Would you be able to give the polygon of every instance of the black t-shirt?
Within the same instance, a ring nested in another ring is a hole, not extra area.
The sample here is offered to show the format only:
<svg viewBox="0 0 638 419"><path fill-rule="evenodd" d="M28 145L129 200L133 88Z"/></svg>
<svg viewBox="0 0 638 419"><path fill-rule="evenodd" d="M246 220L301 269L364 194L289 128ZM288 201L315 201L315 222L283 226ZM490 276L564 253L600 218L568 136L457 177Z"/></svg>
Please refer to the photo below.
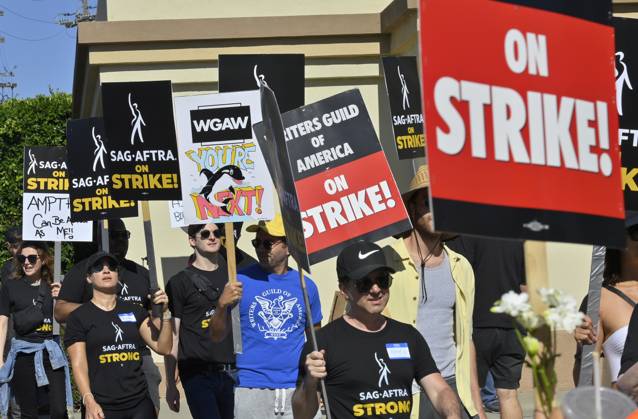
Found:
<svg viewBox="0 0 638 419"><path fill-rule="evenodd" d="M64 339L66 348L77 342L85 342L89 379L92 392L98 404L110 410L125 410L134 407L147 396L147 386L142 367L141 352L145 345L139 331L140 325L148 316L148 311L134 303L118 300L114 309L106 312L90 302L84 304L72 312L67 320Z"/></svg>
<svg viewBox="0 0 638 419"><path fill-rule="evenodd" d="M9 280L4 283L0 292L0 314L8 317L12 314L33 306L38 298L39 294L40 286L31 285L25 277ZM44 316L43 322L32 331L22 336L15 331L15 338L31 342L40 343L47 339L52 339L53 301L49 286L45 284L46 288L44 294L42 308Z"/></svg>
<svg viewBox="0 0 638 419"><path fill-rule="evenodd" d="M438 371L427 344L422 335L412 326L389 319L381 331L372 333L359 330L349 325L343 318L339 318L317 331L318 349L325 349L327 373L326 385L332 416L338 418L354 417L377 418L409 418L412 407L412 382ZM307 341L300 358L299 381L305 374L305 357L312 350L311 342Z"/></svg>
<svg viewBox="0 0 638 419"><path fill-rule="evenodd" d="M449 247L465 256L471 264L475 275L475 295L473 317L473 328L499 328L512 329L514 326L511 318L504 314L493 313L489 310L500 297L509 291L520 292L520 286L526 283L523 245L522 241L461 236L446 243Z"/></svg>
<svg viewBox="0 0 638 419"><path fill-rule="evenodd" d="M208 330L210 316L214 313L218 298L228 280L227 267L224 261L220 257L218 270L212 271L204 271L191 266L178 273L170 279L166 286L166 291L169 298L169 307L173 316L180 319L178 358L180 369L196 368L203 363L235 363L235 358L233 352L232 337L230 333L221 343L213 343ZM205 283L209 290L218 290L207 296L199 291L186 271L192 274L198 274ZM214 295L217 295L216 299L211 299Z"/></svg>

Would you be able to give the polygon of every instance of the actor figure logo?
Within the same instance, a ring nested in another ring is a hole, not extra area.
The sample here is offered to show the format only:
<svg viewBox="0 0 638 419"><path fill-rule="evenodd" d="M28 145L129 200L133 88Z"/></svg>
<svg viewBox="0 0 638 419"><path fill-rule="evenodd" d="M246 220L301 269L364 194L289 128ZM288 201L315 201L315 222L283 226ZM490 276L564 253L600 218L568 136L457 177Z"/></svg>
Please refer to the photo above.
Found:
<svg viewBox="0 0 638 419"><path fill-rule="evenodd" d="M258 309L258 316L262 319L266 326L258 325L258 330L264 333L265 339L287 339L289 333L298 327L301 314L297 303L298 299L294 297L284 300L284 296L280 295L271 300L260 296L254 297L259 304L258 308L254 302L251 306L250 311L251 323L254 327L254 319L252 315L256 308ZM287 327L284 327L293 316L292 312L296 307L297 321Z"/></svg>
<svg viewBox="0 0 638 419"><path fill-rule="evenodd" d="M397 65L397 70L401 84L402 100L402 107L404 111L408 108L410 107L409 99L408 94L409 96L409 92L405 78L405 76L401 73L400 68L401 67Z"/></svg>
<svg viewBox="0 0 638 419"><path fill-rule="evenodd" d="M128 289L128 285L120 281L118 281L118 282L121 287L120 295L122 296L127 295L129 294Z"/></svg>
<svg viewBox="0 0 638 419"><path fill-rule="evenodd" d="M379 374L378 387L381 388L383 383L384 381L386 386L389 385L388 375L391 373L388 367L383 358L378 357L377 353L375 351L374 356L376 361L379 367Z"/></svg>
<svg viewBox="0 0 638 419"><path fill-rule="evenodd" d="M263 84L264 86L268 86L268 84L263 74L258 74L258 65L255 65L253 69L254 78L258 88Z"/></svg>
<svg viewBox="0 0 638 419"><path fill-rule="evenodd" d="M34 155L30 149L29 149L28 153L30 161L29 164L27 171L27 175L31 174L35 175L36 171L37 161Z"/></svg>
<svg viewBox="0 0 638 419"><path fill-rule="evenodd" d="M139 109L138 104L131 101L131 93L128 94L128 101L129 107L133 116L131 123L133 127L131 134L130 141L133 146L136 134L142 144L143 142L142 130L141 126L143 125L146 126L141 113Z"/></svg>
<svg viewBox="0 0 638 419"><path fill-rule="evenodd" d="M618 63L622 69L619 73L618 69L618 65L615 66L616 88L616 102L618 114L621 116L623 115L622 102L622 98L623 92L625 85L631 90L633 90L630 80L627 67L623 61L624 57L624 53L622 51L618 51L615 55L617 58Z"/></svg>
<svg viewBox="0 0 638 419"><path fill-rule="evenodd" d="M115 330L115 342L117 343L118 341L122 342L123 340L123 331L120 326L113 322L111 322Z"/></svg>
<svg viewBox="0 0 638 419"><path fill-rule="evenodd" d="M102 170L105 170L104 155L106 155L107 151L104 145L104 143L101 139L101 135L95 135L95 127L92 127L92 135L95 146L93 167L93 172L96 172L96 168L99 161Z"/></svg>

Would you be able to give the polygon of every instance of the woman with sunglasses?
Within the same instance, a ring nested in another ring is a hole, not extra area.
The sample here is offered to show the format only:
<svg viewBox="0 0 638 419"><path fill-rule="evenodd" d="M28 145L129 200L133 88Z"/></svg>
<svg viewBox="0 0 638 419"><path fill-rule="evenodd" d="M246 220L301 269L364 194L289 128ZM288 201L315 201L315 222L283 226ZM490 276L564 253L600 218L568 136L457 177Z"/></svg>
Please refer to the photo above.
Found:
<svg viewBox="0 0 638 419"><path fill-rule="evenodd" d="M87 260L87 280L93 287L92 299L72 312L67 321L64 339L72 365L74 378L82 399L84 417L88 419L151 419L157 416L142 368L142 351L146 345L161 356L170 353L172 345L172 325L169 315L165 315L169 303L166 294L159 289L152 297L152 302L163 306L163 314L159 333L155 332L150 323L148 310L138 305L118 298L118 262L115 256L99 251Z"/></svg>
<svg viewBox="0 0 638 419"><path fill-rule="evenodd" d="M195 419L233 418L233 400L234 382L231 376L235 368L235 361L231 336L218 343L213 343L209 336L210 317L217 308L222 290L228 282L227 265L220 253L221 245L221 232L216 224L197 224L188 226L188 242L194 252L194 259L190 265L170 279L166 287L170 300L170 307L173 317L175 336L172 355L165 357L166 377L166 399L171 410L178 411L180 397L176 385L178 374L183 387L191 415Z"/></svg>
<svg viewBox="0 0 638 419"><path fill-rule="evenodd" d="M0 370L0 382L4 387L10 380L12 391L21 410L21 417L27 419L38 418L38 390L41 385L48 385L49 413L52 419L67 417L67 407L72 407L70 383L68 373L68 363L58 342L54 337L52 324L53 312L53 298L57 297L59 290L59 284L53 282L53 262L45 242L27 242L21 244L15 256L15 278L4 282L0 294L0 353L4 352L5 339L9 316L12 316L15 335L11 342L11 348ZM2 399L8 395L3 388L0 392L0 404L3 414L6 414L7 400Z"/></svg>

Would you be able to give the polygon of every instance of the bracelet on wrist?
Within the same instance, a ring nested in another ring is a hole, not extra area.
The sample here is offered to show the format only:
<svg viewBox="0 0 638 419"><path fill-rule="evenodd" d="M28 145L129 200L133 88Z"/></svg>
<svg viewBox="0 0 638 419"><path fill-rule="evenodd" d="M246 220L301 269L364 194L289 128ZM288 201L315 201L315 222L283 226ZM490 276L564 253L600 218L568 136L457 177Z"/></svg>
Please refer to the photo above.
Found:
<svg viewBox="0 0 638 419"><path fill-rule="evenodd" d="M84 399L88 396L91 396L94 400L94 397L92 393L89 392L82 395L82 404L83 406L87 405L85 403L86 400Z"/></svg>
<svg viewBox="0 0 638 419"><path fill-rule="evenodd" d="M161 316L162 321L167 320L171 320L172 318L172 316L170 312L165 312L167 313L163 313L162 318Z"/></svg>

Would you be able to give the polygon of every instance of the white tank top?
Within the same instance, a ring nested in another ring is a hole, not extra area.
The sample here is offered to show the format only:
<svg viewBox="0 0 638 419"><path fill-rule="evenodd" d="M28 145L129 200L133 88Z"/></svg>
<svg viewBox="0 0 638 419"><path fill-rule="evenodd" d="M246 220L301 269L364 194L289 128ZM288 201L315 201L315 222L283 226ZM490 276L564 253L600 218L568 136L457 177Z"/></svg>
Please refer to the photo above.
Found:
<svg viewBox="0 0 638 419"><path fill-rule="evenodd" d="M603 353L609 364L610 374L612 382L616 382L617 381L621 363L621 359L628 331L628 325L625 325L617 330L608 337L603 344Z"/></svg>

